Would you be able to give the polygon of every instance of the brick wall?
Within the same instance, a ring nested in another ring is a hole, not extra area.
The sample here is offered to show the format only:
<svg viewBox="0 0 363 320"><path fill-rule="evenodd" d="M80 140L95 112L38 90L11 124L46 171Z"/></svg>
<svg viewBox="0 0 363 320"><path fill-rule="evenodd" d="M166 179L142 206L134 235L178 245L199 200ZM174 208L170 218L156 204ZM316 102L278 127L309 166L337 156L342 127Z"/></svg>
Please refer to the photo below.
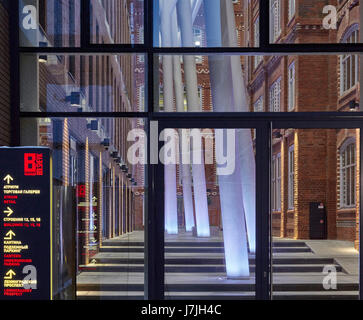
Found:
<svg viewBox="0 0 363 320"><path fill-rule="evenodd" d="M6 146L10 144L10 73L9 40L8 33L9 25L8 27L9 20L8 13L4 7L2 2L0 2L0 67L0 116L0 145L6 145Z"/></svg>
<svg viewBox="0 0 363 320"><path fill-rule="evenodd" d="M318 129L299 129L297 132L297 144L295 144L295 150L297 157L295 199L295 238L302 239L309 239L309 206L310 202L320 202L324 203L328 221L328 238L332 239L336 239L336 164L335 160L336 144L336 139L335 130L328 129L324 130Z"/></svg>

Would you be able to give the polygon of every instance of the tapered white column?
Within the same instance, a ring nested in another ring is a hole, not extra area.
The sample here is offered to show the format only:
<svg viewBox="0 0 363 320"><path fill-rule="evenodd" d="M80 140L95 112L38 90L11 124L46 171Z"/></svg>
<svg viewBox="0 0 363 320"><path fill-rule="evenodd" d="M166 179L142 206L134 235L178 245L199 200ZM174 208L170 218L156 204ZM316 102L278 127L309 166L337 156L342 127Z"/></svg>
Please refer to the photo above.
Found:
<svg viewBox="0 0 363 320"><path fill-rule="evenodd" d="M226 174L219 174L218 176L222 217L225 256L226 260L226 268L227 276L231 278L240 278L249 277L250 273L249 268L249 263L247 237L247 233L244 220L245 216L243 202L241 201L242 185L240 179L240 168L237 163L232 173ZM238 147L235 135L235 130L215 129L216 153L217 157L223 155L227 157L230 162L235 155L235 152ZM227 147L230 143L234 144L233 152L229 154L226 151L232 149ZM217 169L222 169L225 165L218 165ZM233 137L227 141L228 134ZM233 131L234 134L229 133Z"/></svg>
<svg viewBox="0 0 363 320"><path fill-rule="evenodd" d="M191 171L190 164L184 164L182 160L182 139L179 140L180 156L180 172L182 184L183 192L184 214L186 231L190 232L195 225L194 220L194 210L193 205L192 186ZM184 112L184 90L183 86L181 64L180 60L181 56L173 56L174 80L174 84L176 107L177 112ZM172 30L173 46L179 46L178 27L176 9L174 9L172 16ZM179 129L179 137L182 137L182 131L183 130ZM189 151L189 145L188 148Z"/></svg>
<svg viewBox="0 0 363 320"><path fill-rule="evenodd" d="M192 154L198 153L202 155L201 157L202 161L200 164L192 163L192 169L196 217L197 237L210 237L210 230L205 176L205 169L203 157L203 150L192 149ZM184 66L184 72L186 87L188 111L191 112L198 112L202 111L198 92L198 86L196 68L195 57L191 55L183 56ZM178 0L177 6L179 23L181 31L182 45L186 47L193 47L192 14L190 0Z"/></svg>
<svg viewBox="0 0 363 320"><path fill-rule="evenodd" d="M223 231L227 276L232 277L249 277L248 245L245 218L244 202L240 172L241 167L238 158L238 140L235 136L235 155L228 155L228 157L236 157L235 169L232 174L218 175L222 215ZM223 56L209 56L210 75L212 94L213 110L219 112L233 111L234 101L232 87L232 72L229 57ZM208 46L213 47L218 47L222 45L222 36L221 5L220 1L204 0L204 8L206 17L207 37ZM226 137L220 138L220 131L216 129L216 155L217 157L225 154L227 141ZM226 136L226 130L224 130L224 136Z"/></svg>
<svg viewBox="0 0 363 320"><path fill-rule="evenodd" d="M250 129L238 130L237 139L239 146L237 156L238 162L241 166L240 175L241 173L243 199L248 233L249 247L251 252L255 253L256 249L256 206L255 163L255 159L253 147L253 143ZM238 56L230 56L231 66L231 82L234 101L234 112L248 112L249 108L247 96L247 90L243 76L240 57ZM222 0L222 8L225 12L225 18L222 17L222 34L226 35L222 40L224 46L231 47L238 47L237 35L235 31L235 16L232 2L227 0ZM226 32L223 32L223 28L225 28Z"/></svg>
<svg viewBox="0 0 363 320"><path fill-rule="evenodd" d="M176 164L164 164L165 198L165 230L170 234L178 234L177 204L176 183ZM173 57L165 55L163 58L162 69L163 67L164 103L164 108L166 112L173 112L173 70ZM161 12L161 30L162 46L167 47L172 47L171 30L172 1L166 0L162 0L160 8Z"/></svg>

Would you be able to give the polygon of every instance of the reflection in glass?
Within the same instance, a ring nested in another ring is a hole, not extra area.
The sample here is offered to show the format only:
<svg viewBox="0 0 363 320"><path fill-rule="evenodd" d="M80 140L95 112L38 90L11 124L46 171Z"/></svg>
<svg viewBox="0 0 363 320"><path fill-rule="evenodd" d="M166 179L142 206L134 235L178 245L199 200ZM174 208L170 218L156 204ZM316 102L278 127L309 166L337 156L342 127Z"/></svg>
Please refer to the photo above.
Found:
<svg viewBox="0 0 363 320"><path fill-rule="evenodd" d="M272 267L273 299L357 299L359 286L359 204L356 199L360 189L359 183L360 179L359 164L356 160L359 156L359 143L360 129L274 129L272 143L272 160L271 193L272 248L273 252Z"/></svg>
<svg viewBox="0 0 363 320"><path fill-rule="evenodd" d="M145 87L144 56L133 54L105 55L50 55L22 54L20 60L21 76L21 110L35 112L39 111L54 112L136 112L145 110Z"/></svg>
<svg viewBox="0 0 363 320"><path fill-rule="evenodd" d="M318 43L345 43L343 42L353 43L362 42L358 37L361 13L358 2L345 1L305 0L269 0L270 10L270 43ZM254 5L254 1L250 1L249 6L251 9ZM253 14L250 10L249 17Z"/></svg>
<svg viewBox="0 0 363 320"><path fill-rule="evenodd" d="M27 47L80 47L80 21L81 1L73 0L43 0L39 1L31 0L19 0L19 17L20 39L20 46Z"/></svg>
<svg viewBox="0 0 363 320"><path fill-rule="evenodd" d="M159 96L158 111L163 112L318 112L329 112L340 111L344 112L359 111L359 79L358 75L359 59L354 55L338 55L242 56L216 55L211 54L197 59L190 55L179 56L159 55L159 88L155 95Z"/></svg>
<svg viewBox="0 0 363 320"><path fill-rule="evenodd" d="M233 1L218 0L208 1L181 0L177 1L161 0L154 0L154 47L229 47L252 46L244 43L246 26L250 23L244 18L244 12L247 8L247 0ZM254 46L257 46L259 40L255 38ZM259 38L259 33L255 35Z"/></svg>
<svg viewBox="0 0 363 320"><path fill-rule="evenodd" d="M19 13L20 45L24 47L80 47L80 41L81 1L75 0L19 0ZM125 2L120 0L89 0L90 10L90 42L96 44L140 44L144 43L144 0L130 0Z"/></svg>
<svg viewBox="0 0 363 320"><path fill-rule="evenodd" d="M134 160L146 151L145 139L138 140L139 152L133 156L129 151L134 142L126 140L130 137L129 132L143 132L145 119L115 118L50 118L33 119L23 118L21 122L21 144L25 145L49 147L52 151L53 165L53 197L54 245L53 252L54 280L54 299L72 299L72 285L76 278L77 288L77 298L82 299L144 299L144 264L143 251L144 241L145 187L145 173L144 162ZM133 251L128 250L132 242Z"/></svg>
<svg viewBox="0 0 363 320"><path fill-rule="evenodd" d="M91 37L90 42L96 44L144 44L144 0L130 0L126 1L116 0L105 0L101 1L95 0L89 0L90 6L90 31Z"/></svg>

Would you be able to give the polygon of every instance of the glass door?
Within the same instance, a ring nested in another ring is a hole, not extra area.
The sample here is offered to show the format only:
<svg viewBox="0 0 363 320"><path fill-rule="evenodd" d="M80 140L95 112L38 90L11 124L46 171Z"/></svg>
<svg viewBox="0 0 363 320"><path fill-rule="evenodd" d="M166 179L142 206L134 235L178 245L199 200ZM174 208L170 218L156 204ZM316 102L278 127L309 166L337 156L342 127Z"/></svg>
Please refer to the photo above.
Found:
<svg viewBox="0 0 363 320"><path fill-rule="evenodd" d="M188 127L174 128L167 127L160 131L160 140L164 142L159 151L160 162L163 169L163 177L158 179L164 194L160 213L162 228L164 232L163 246L164 274L164 294L166 299L187 299L210 300L233 299L256 299L256 293L256 260L256 189L256 129L246 128L192 128L189 123Z"/></svg>

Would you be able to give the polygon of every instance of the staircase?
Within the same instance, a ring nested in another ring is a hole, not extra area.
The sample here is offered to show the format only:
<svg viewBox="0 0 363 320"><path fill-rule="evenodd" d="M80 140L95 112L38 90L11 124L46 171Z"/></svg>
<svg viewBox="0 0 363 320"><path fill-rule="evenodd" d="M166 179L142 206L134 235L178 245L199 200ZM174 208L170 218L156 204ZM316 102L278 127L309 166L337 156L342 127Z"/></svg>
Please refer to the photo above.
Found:
<svg viewBox="0 0 363 320"><path fill-rule="evenodd" d="M255 257L251 255L249 259L251 276L251 280L233 280L227 279L225 273L224 250L222 241L166 241L165 246L165 294L167 299L196 299L200 300L247 299L254 299L255 281ZM324 290L322 285L323 269L326 264L335 266L339 279L345 278L348 274L334 258L327 258L317 257L304 241L273 241L273 275L274 279L273 292L273 299L358 299L358 284L351 281L338 281L338 290L330 291ZM82 271L77 278L77 293L78 299L134 299L144 299L144 243L140 241L128 241L117 239L112 239L104 242L98 254L94 256L91 263L82 267Z"/></svg>

